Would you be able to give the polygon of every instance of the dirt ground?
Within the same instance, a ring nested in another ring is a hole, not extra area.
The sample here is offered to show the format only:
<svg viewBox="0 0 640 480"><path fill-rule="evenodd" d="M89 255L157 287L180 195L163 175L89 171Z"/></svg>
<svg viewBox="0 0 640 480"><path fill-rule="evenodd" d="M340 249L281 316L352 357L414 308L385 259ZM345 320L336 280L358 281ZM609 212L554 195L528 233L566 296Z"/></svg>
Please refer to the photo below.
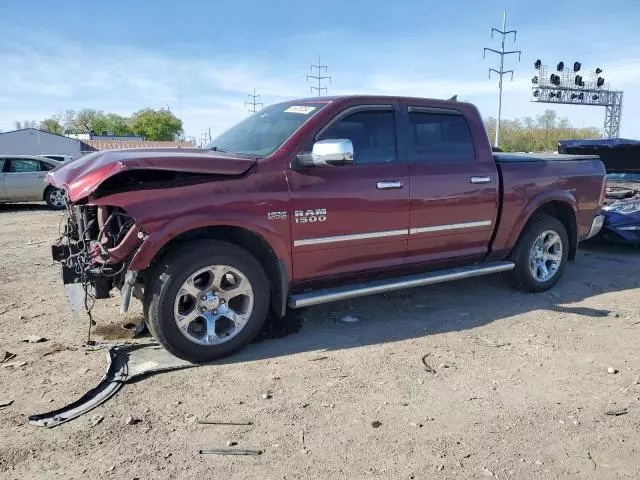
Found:
<svg viewBox="0 0 640 480"><path fill-rule="evenodd" d="M501 275L312 307L272 326L263 339L234 356L216 364L156 375L126 386L111 400L84 416L51 430L28 425L27 416L63 406L97 385L105 370L105 350L90 351L83 347L87 332L87 322L68 313L58 266L51 263L49 245L56 236L60 214L35 205L0 206L0 349L17 354L0 365L0 400L13 402L0 410L0 477L10 479L144 479L221 478L298 479L327 478L440 479L510 478L523 479L640 479L640 250L611 247L584 248L553 291L535 296L511 291ZM103 336L117 343L130 334L120 325L141 319L139 306L126 316L120 315L118 296L98 302L93 312ZM199 449L226 447L228 441L238 442L238 448L263 450L260 456L227 456L199 455ZM198 425L196 418L254 422L251 426ZM29 334L48 338L40 344L20 341ZM93 427L89 420L98 414L104 419ZM136 425L125 424L128 415L140 420ZM356 316L357 323L342 322L346 315ZM616 416L605 412L622 409L628 413ZM424 360L436 373L428 372L420 359Z"/></svg>

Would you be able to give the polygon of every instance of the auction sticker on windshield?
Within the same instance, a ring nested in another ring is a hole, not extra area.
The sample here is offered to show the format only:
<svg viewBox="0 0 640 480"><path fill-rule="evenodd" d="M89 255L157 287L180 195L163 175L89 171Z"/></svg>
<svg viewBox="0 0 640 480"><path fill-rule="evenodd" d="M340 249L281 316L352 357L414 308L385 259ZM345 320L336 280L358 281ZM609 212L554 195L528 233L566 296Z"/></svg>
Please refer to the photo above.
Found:
<svg viewBox="0 0 640 480"><path fill-rule="evenodd" d="M295 113L307 115L317 108L313 106L292 106L283 111L286 113Z"/></svg>

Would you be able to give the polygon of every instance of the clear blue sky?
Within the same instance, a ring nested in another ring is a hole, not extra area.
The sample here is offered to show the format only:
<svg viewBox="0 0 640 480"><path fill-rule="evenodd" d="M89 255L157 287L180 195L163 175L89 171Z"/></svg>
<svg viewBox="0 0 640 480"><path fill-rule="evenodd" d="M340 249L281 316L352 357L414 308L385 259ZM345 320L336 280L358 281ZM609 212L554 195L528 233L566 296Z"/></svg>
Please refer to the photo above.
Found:
<svg viewBox="0 0 640 480"><path fill-rule="evenodd" d="M1 0L0 5L0 130L11 130L15 120L39 120L54 113L86 107L127 114L144 107L168 107L184 119L186 134L198 137L209 126L214 134L247 115L242 103L255 86L265 104L311 94L304 75L320 53L332 77L329 94L377 93L447 98L453 94L477 104L484 116L496 115L497 81L487 79L487 68L496 66L496 57L481 58L483 46L498 48L497 41L490 40L490 27L498 27L506 8L508 27L518 29L518 41L506 46L523 51L522 62L510 57L506 66L515 70L514 81L505 85L503 117L536 116L546 106L529 102L534 61L539 57L547 64L582 62L583 69L601 67L611 86L625 91L621 136L640 139L640 2L636 0L529 1L455 0L446 2L429 0L329 0L306 2L297 0L131 1L114 0L107 2L29 0ZM604 109L595 107L558 107L558 114L568 116L574 126L603 126Z"/></svg>

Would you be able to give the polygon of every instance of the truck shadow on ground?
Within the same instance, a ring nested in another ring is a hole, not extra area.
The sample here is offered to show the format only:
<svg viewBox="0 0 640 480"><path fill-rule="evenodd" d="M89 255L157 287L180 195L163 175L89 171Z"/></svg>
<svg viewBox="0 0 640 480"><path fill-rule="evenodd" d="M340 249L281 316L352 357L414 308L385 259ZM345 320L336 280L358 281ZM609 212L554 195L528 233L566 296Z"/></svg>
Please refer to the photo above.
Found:
<svg viewBox="0 0 640 480"><path fill-rule="evenodd" d="M596 245L580 251L576 262L568 266L562 279L551 291L539 294L528 294L511 290L505 275L496 275L354 299L290 312L284 319L270 318L258 339L242 351L214 364L227 364L271 358L305 352L330 351L405 340L443 333L469 330L497 321L529 312L572 314L584 316L586 321L604 321L603 318L618 315L614 304L601 309L578 305L586 299L607 293L640 287L640 252L631 248ZM348 323L341 320L347 315L356 317L358 322ZM558 321L557 316L549 321Z"/></svg>

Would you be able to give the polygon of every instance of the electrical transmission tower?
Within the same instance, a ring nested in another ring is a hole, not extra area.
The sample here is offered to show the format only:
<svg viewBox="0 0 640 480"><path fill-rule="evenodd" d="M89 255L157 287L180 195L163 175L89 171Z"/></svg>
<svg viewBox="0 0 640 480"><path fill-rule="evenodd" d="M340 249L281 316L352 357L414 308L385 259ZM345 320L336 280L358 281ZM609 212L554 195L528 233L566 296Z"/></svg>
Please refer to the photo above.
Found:
<svg viewBox="0 0 640 480"><path fill-rule="evenodd" d="M311 92L317 91L319 96L321 96L323 91L326 93L328 88L322 86L322 81L328 79L331 83L331 76L322 76L323 70L326 74L328 66L323 64L322 66L320 54L318 57L318 65L310 65L311 75L307 75L307 82L309 79L316 80L318 85L317 86L311 86ZM313 75L315 69L317 69L317 75Z"/></svg>
<svg viewBox="0 0 640 480"><path fill-rule="evenodd" d="M256 91L254 87L253 91L253 95L251 94L247 95L250 99L250 101L248 101L244 102L244 106L250 106L249 113L255 113L257 112L263 108L263 103L258 101L259 99L260 101L260 95L256 95ZM260 106L260 108L259 109L256 107Z"/></svg>
<svg viewBox="0 0 640 480"><path fill-rule="evenodd" d="M489 78L491 78L491 72L496 73L499 77L499 92L497 118L495 138L494 146L498 148L501 116L503 81L503 75L510 73L511 75L511 80L513 80L513 70L504 70L504 58L509 55L518 53L518 61L520 61L521 54L521 50L505 51L505 40L508 35L513 34L513 41L516 41L517 30L506 30L506 11L504 11L503 16L502 29L492 28L491 31L491 38L493 39L494 32L500 35L501 43L501 49L497 50L485 47L483 53L483 58L485 58L487 51L500 55L500 66L499 70L491 68L489 70Z"/></svg>

